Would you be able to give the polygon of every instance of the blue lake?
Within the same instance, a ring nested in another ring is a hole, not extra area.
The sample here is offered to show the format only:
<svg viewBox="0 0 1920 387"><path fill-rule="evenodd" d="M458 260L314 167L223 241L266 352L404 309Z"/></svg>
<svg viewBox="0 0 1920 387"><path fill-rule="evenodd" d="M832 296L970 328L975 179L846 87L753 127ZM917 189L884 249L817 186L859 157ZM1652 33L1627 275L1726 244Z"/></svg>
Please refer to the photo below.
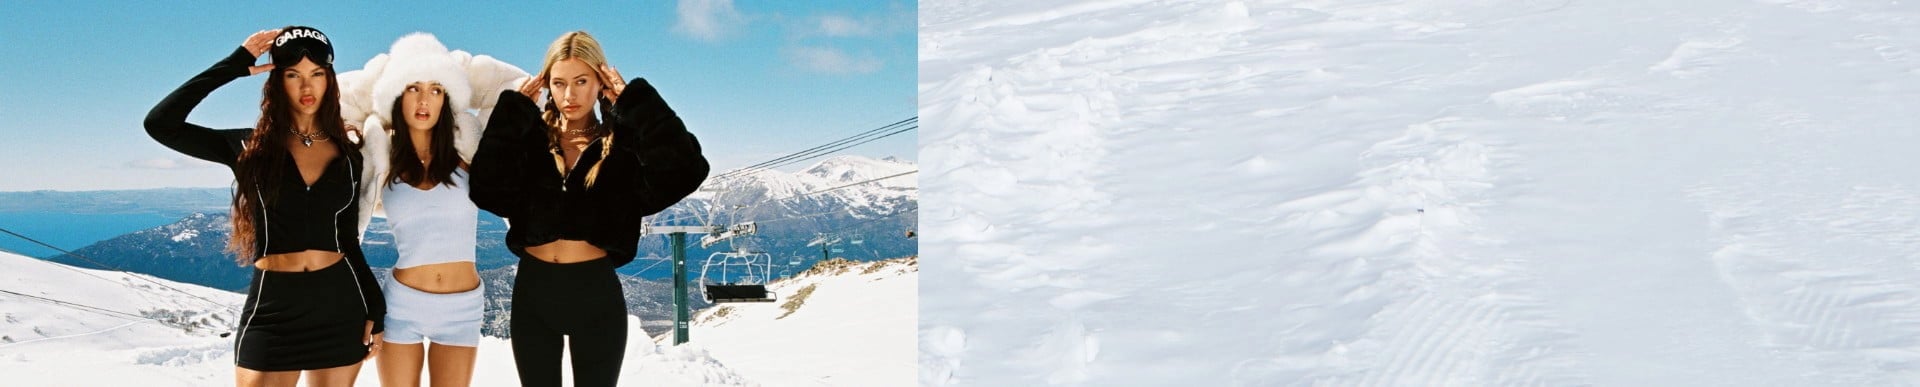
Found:
<svg viewBox="0 0 1920 387"><path fill-rule="evenodd" d="M172 223L182 218L186 214L137 213L79 214L35 211L31 212L0 212L0 227L67 250L74 250L96 242L124 234ZM34 257L46 257L59 252L10 235L0 234L0 249Z"/></svg>

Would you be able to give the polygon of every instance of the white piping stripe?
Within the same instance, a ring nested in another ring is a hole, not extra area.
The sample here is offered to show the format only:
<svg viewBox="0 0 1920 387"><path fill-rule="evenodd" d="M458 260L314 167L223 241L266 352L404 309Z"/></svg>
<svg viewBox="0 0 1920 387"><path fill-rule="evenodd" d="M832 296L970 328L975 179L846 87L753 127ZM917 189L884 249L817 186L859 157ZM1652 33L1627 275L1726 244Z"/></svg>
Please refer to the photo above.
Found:
<svg viewBox="0 0 1920 387"><path fill-rule="evenodd" d="M263 296L266 277L263 273L259 273L260 279L260 283L254 295L256 301L251 313L248 316L245 323L243 323L239 333L236 338L235 351L235 362L237 365L241 353L241 348L244 343L244 337L250 328L251 320L259 313L258 308L259 303Z"/></svg>
<svg viewBox="0 0 1920 387"><path fill-rule="evenodd" d="M256 289L254 294L255 302L251 314L248 315L239 332L236 338L235 351L235 364L237 365L240 357L241 349L244 343L244 337L250 327L251 321L258 313L258 305L264 298L264 289L266 277L265 272L255 273L260 278L260 282ZM265 229L265 224L268 220L263 201L260 205L260 213L262 217L262 225L261 230ZM261 233L266 235L261 236L268 242L270 242L270 233ZM256 185L256 194L261 194L260 188ZM265 196L258 196L255 201L259 201ZM260 253L264 252L264 244L262 245Z"/></svg>
<svg viewBox="0 0 1920 387"><path fill-rule="evenodd" d="M333 231L336 250L342 253L344 260L349 258L344 255L344 249L339 242L338 215L359 200L360 184L358 180L358 172L351 160L350 156L343 153L339 157L343 157L349 166L350 178L352 182L350 200L337 211L333 218ZM362 288L363 284L359 281L357 273L350 262L346 262L350 271L353 275L353 279L363 307L363 315L371 313L366 301Z"/></svg>

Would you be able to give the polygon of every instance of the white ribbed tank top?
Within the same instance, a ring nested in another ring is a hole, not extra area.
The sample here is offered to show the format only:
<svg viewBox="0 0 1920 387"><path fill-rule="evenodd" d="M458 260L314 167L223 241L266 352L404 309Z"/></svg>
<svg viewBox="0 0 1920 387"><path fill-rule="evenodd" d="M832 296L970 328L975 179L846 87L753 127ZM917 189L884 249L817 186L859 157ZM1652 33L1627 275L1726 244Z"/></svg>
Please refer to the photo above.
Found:
<svg viewBox="0 0 1920 387"><path fill-rule="evenodd" d="M399 256L395 268L406 268L424 265L457 261L474 262L475 258L478 209L469 197L468 175L457 168L449 178L456 186L443 183L424 191L401 182L396 182L387 187L381 199L387 215L387 222L393 231Z"/></svg>

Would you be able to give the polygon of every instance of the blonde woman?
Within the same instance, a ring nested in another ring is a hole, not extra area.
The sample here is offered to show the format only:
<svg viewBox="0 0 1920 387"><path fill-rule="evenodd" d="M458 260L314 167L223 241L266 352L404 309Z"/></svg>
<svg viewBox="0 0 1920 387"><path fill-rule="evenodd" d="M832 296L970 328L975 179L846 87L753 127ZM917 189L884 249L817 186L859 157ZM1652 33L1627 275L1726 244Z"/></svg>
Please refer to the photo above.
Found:
<svg viewBox="0 0 1920 387"><path fill-rule="evenodd" d="M471 197L479 207L509 220L506 244L520 259L513 295L510 328L516 366L524 386L559 386L562 338L571 355L573 379L578 386L615 386L627 337L624 295L615 269L634 260L642 217L660 212L695 191L710 171L698 142L655 89L639 77L629 85L607 62L598 42L584 31L566 33L550 45L538 75L524 82L519 90L502 92L473 161Z"/></svg>

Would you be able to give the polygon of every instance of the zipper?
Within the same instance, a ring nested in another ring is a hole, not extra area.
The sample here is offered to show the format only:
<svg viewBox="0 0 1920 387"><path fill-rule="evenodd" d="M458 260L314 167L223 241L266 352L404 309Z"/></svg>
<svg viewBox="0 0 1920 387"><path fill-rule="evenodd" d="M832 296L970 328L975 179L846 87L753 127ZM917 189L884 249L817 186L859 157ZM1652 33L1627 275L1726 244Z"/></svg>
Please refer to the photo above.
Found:
<svg viewBox="0 0 1920 387"><path fill-rule="evenodd" d="M563 192L567 192L567 187L572 171L577 169L578 161L586 155L583 149L581 156L575 158L571 164L567 166L566 170L562 171L562 180L560 183L560 188ZM549 150L556 158L556 165L562 164L564 157L564 151L556 147ZM586 146L591 149L595 144L600 142L605 136L590 141ZM596 160L597 163L604 160Z"/></svg>

